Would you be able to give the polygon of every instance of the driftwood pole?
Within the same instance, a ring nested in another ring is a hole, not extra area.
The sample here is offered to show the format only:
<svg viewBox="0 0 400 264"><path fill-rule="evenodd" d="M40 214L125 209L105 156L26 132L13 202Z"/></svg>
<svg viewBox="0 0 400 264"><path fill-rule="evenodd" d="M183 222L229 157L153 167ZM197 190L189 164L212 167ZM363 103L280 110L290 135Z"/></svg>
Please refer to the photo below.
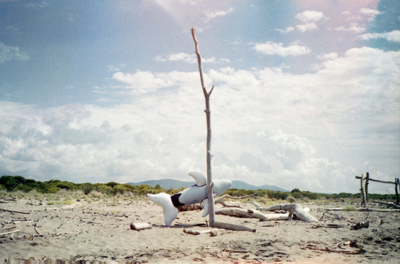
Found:
<svg viewBox="0 0 400 264"><path fill-rule="evenodd" d="M369 176L369 172L366 172L365 182L365 186L364 190L365 194L364 193L365 199L366 204L368 204L368 192Z"/></svg>
<svg viewBox="0 0 400 264"><path fill-rule="evenodd" d="M399 200L399 198L398 187L400 183L399 178L395 178L395 185L396 201L397 205L400 205Z"/></svg>
<svg viewBox="0 0 400 264"><path fill-rule="evenodd" d="M203 75L202 71L201 58L198 46L198 42L195 33L195 28L192 28L191 31L193 39L195 46L195 53L197 57L200 77L201 85L205 99L206 110L205 108L207 127L207 150L206 154L207 166L207 195L208 199L209 219L209 224L212 228L214 226L215 218L213 191L212 173L211 164L212 155L211 152L211 137L212 133L211 126L211 115L209 99L214 88L214 85L208 93L204 85Z"/></svg>
<svg viewBox="0 0 400 264"><path fill-rule="evenodd" d="M360 196L361 200L361 206L362 206L366 207L366 203L363 184L364 175L362 174L361 176L357 176L354 178L359 179L360 179L360 188L361 198Z"/></svg>

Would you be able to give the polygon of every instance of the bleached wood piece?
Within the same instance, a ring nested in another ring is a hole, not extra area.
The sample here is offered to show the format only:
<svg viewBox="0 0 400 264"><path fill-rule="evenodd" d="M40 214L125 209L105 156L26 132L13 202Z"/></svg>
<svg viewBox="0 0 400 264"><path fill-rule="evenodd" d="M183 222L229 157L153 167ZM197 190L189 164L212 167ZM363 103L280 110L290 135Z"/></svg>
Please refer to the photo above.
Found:
<svg viewBox="0 0 400 264"><path fill-rule="evenodd" d="M257 210L262 211L275 211L282 210L282 205L280 204L276 205L266 208L267 207L262 207L258 204L255 202L249 201L248 203L255 205ZM306 212L310 212L310 208L306 207L305 207L302 209Z"/></svg>
<svg viewBox="0 0 400 264"><path fill-rule="evenodd" d="M228 204L224 201L222 197L217 199L216 199L214 203L217 204L217 203L221 204L225 207L233 207L240 208L240 205L236 204Z"/></svg>
<svg viewBox="0 0 400 264"><path fill-rule="evenodd" d="M186 227L183 231L184 233L193 235L210 234L212 236L217 236L217 231L215 230L200 230L186 229Z"/></svg>
<svg viewBox="0 0 400 264"><path fill-rule="evenodd" d="M374 201L376 200L372 201L375 203L384 204L388 206L390 206L397 209L400 209L400 206L393 203L388 202Z"/></svg>
<svg viewBox="0 0 400 264"><path fill-rule="evenodd" d="M221 198L227 198L225 197L232 199L243 199L253 197L255 197L255 195L253 194L242 196L232 196L228 194L226 194L220 197Z"/></svg>
<svg viewBox="0 0 400 264"><path fill-rule="evenodd" d="M357 208L353 210L356 211L373 212L400 212L400 209L380 209L362 208ZM349 211L348 209L340 208L326 208L323 210L328 211Z"/></svg>
<svg viewBox="0 0 400 264"><path fill-rule="evenodd" d="M285 204L281 206L283 210L289 211L289 213L295 214L297 218L298 218L303 221L308 222L317 222L319 221L308 212L302 208L303 207L298 204Z"/></svg>
<svg viewBox="0 0 400 264"><path fill-rule="evenodd" d="M244 209L237 208L233 209L223 209L216 211L216 214L220 214L225 215L237 217L256 218L260 219L261 221L280 220L285 220L289 219L289 214L264 214L256 210L250 209Z"/></svg>
<svg viewBox="0 0 400 264"><path fill-rule="evenodd" d="M30 212L25 212L10 210L0 208L0 212L1 211L12 213L26 214L30 214Z"/></svg>
<svg viewBox="0 0 400 264"><path fill-rule="evenodd" d="M262 221L280 220L288 220L290 216L289 213L279 214L264 214L258 211L259 210L248 209L248 212L252 215L253 215L258 218Z"/></svg>
<svg viewBox="0 0 400 264"><path fill-rule="evenodd" d="M146 229L150 229L153 227L148 223L131 223L130 226L132 230L136 230L138 231Z"/></svg>
<svg viewBox="0 0 400 264"><path fill-rule="evenodd" d="M218 222L214 222L214 227L219 228L230 230L239 231L257 232L256 231L256 229L250 228L245 226L232 224L228 223Z"/></svg>
<svg viewBox="0 0 400 264"><path fill-rule="evenodd" d="M237 217L250 218L257 218L257 216L253 214L250 214L248 209L234 208L236 209L231 208L227 208L225 209L221 209L215 212L218 215L224 215Z"/></svg>
<svg viewBox="0 0 400 264"><path fill-rule="evenodd" d="M15 233L21 231L17 229L17 230L12 231L3 233L0 233L0 237Z"/></svg>
<svg viewBox="0 0 400 264"><path fill-rule="evenodd" d="M289 212L291 214L295 214L297 218L298 218L303 221L308 222L317 222L318 220L312 216L309 212L309 208L304 208L298 204L293 203L291 204L280 204L272 206L268 208L263 208L261 207L257 204L253 202L248 202L256 205L257 209L257 210L268 211L284 210Z"/></svg>

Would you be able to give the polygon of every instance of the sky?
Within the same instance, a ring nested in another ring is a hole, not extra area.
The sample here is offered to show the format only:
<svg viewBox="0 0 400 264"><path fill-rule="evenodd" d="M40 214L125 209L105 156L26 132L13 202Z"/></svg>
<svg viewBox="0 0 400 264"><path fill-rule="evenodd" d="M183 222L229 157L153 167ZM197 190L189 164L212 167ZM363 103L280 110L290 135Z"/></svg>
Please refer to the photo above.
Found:
<svg viewBox="0 0 400 264"><path fill-rule="evenodd" d="M199 44L206 90L214 88L211 98L213 177L244 181L256 185L275 185L288 190L298 189L324 193L359 192L359 181L354 177L369 172L371 178L392 181L400 175L400 0L296 0L236 0L186 0L44 1L0 0L0 175L19 175L41 181L56 179L77 182L136 182L161 179L191 180L187 172L198 171L206 175L206 131L205 106L190 28L194 27ZM394 185L371 183L369 192L394 194Z"/></svg>

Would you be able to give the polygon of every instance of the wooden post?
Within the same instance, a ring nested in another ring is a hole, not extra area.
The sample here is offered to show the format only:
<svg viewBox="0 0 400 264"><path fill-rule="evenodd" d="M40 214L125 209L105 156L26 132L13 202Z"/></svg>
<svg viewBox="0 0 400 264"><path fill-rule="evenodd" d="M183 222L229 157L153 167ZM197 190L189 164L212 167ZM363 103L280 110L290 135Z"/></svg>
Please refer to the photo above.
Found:
<svg viewBox="0 0 400 264"><path fill-rule="evenodd" d="M368 183L369 179L369 172L366 172L365 183L364 194L366 206L368 203L368 187L369 181Z"/></svg>
<svg viewBox="0 0 400 264"><path fill-rule="evenodd" d="M396 201L398 205L400 205L399 200L398 188L400 183L399 178L395 178L395 185Z"/></svg>
<svg viewBox="0 0 400 264"><path fill-rule="evenodd" d="M207 192L209 215L209 226L214 227L215 217L213 189L212 175L211 162L212 157L211 150L211 137L212 133L211 126L211 115L209 99L214 88L214 85L208 93L204 85L203 75L202 71L201 58L198 46L198 42L195 33L195 29L192 27L191 31L193 39L195 46L195 53L197 57L200 77L201 85L205 99L206 110L205 108L207 127L207 150L206 154L207 164Z"/></svg>
<svg viewBox="0 0 400 264"><path fill-rule="evenodd" d="M362 206L366 207L365 206L364 192L363 183L364 176L363 173L359 179L360 179L360 185L361 201L361 206Z"/></svg>

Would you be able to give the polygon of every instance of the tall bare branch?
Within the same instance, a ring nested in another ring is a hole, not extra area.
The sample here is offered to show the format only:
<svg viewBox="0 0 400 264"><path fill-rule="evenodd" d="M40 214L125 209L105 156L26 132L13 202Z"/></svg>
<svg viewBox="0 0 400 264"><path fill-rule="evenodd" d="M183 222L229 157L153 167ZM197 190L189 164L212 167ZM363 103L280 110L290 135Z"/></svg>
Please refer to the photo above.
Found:
<svg viewBox="0 0 400 264"><path fill-rule="evenodd" d="M211 139L212 135L211 124L211 120L210 101L209 103L210 96L214 88L214 85L208 93L204 85L203 72L202 73L201 56L199 50L198 43L197 39L195 35L195 29L192 27L191 31L193 39L195 46L195 51L197 58L200 77L201 85L205 99L206 110L205 108L207 127L207 151L206 155L207 163L207 195L208 199L209 219L209 223L212 228L214 226L215 218L214 202L213 193L212 171L211 162L212 157L211 150Z"/></svg>

